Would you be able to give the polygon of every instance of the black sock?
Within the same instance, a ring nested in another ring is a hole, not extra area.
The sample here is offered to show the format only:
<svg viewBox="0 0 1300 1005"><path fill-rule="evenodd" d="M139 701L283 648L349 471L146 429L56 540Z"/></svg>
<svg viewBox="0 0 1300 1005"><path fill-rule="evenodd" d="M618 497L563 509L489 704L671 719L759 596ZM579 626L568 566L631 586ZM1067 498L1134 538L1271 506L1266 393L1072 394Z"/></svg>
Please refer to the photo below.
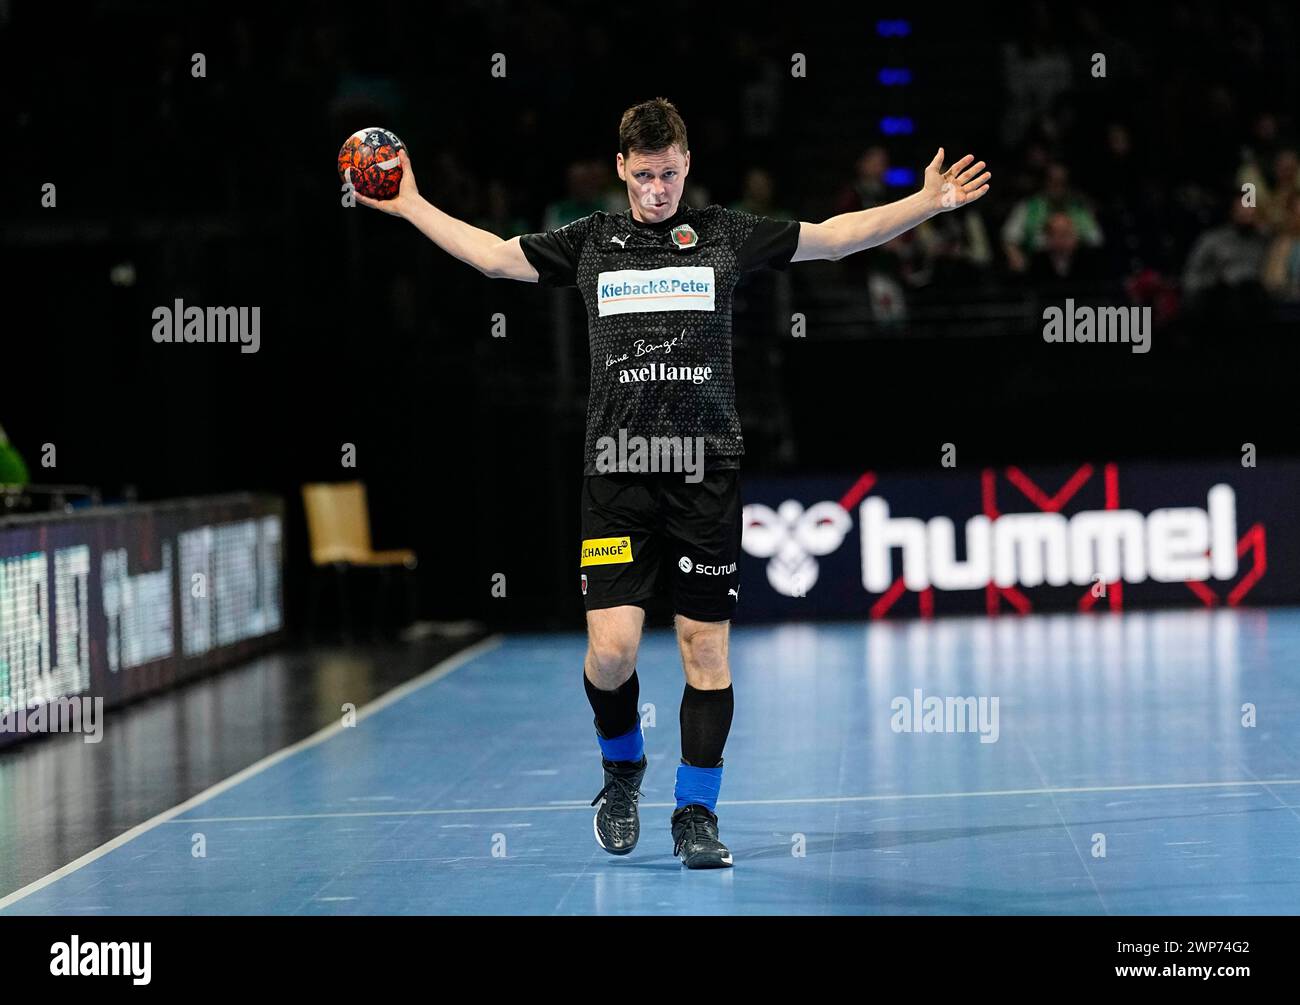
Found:
<svg viewBox="0 0 1300 1005"><path fill-rule="evenodd" d="M633 729L638 721L639 682L635 669L630 677L617 689L609 691L599 689L583 674L585 688L588 699L595 714L596 725L602 736L611 739L624 735Z"/></svg>
<svg viewBox="0 0 1300 1005"><path fill-rule="evenodd" d="M686 684L680 710L682 757L688 765L705 768L719 767L723 751L732 721L734 706L734 693L731 685L722 690L700 690Z"/></svg>

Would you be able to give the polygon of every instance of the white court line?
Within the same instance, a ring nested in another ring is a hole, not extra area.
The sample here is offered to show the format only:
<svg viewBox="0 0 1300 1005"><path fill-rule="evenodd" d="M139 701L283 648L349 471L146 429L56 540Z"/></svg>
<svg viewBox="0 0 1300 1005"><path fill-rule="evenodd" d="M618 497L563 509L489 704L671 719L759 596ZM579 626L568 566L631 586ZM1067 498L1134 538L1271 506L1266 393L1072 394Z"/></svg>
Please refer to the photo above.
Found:
<svg viewBox="0 0 1300 1005"><path fill-rule="evenodd" d="M1260 781L1247 780L1192 783L1159 783L1136 785L1021 789L831 797L802 797L781 799L719 800L718 806L746 806L822 804L908 800L1092 793L1245 787L1264 788L1268 786L1300 785L1300 779ZM350 812L198 818L164 821L183 824L241 822L261 822L316 819L422 816L579 810L590 810L590 804L576 802L572 804L549 805ZM643 809L675 807L675 803L638 802Z"/></svg>
<svg viewBox="0 0 1300 1005"><path fill-rule="evenodd" d="M305 738L262 759L178 805L140 824L57 870L0 899L1 910L69 875L161 824L171 822L173 818L301 751L324 742L346 728L341 719ZM455 654L362 707L355 715L354 723L358 723L425 686L446 676L466 663L499 647L503 639L502 635L493 635Z"/></svg>

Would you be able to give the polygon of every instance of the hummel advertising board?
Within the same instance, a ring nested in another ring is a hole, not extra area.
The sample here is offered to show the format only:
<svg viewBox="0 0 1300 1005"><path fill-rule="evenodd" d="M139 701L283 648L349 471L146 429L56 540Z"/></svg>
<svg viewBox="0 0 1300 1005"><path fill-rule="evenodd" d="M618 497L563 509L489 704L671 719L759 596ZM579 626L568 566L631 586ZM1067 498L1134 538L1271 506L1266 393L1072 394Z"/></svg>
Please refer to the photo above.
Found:
<svg viewBox="0 0 1300 1005"><path fill-rule="evenodd" d="M861 470L840 476L788 479L746 479L739 620L833 617L929 616L950 613L1024 613L1041 610L1115 611L1137 606L1273 604L1300 602L1300 462L1262 463L1258 466L1101 463L1049 468L1009 467L899 474Z"/></svg>

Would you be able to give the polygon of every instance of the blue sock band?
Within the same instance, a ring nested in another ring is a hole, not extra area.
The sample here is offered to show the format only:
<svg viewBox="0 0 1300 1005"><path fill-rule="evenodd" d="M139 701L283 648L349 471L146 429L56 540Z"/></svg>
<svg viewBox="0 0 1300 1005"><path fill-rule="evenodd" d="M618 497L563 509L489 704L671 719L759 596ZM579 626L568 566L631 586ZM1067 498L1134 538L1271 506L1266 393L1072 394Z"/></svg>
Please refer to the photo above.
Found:
<svg viewBox="0 0 1300 1005"><path fill-rule="evenodd" d="M705 768L682 764L677 769L675 791L676 805L678 809L690 804L698 804L707 807L711 812L715 812L722 779L723 767Z"/></svg>
<svg viewBox="0 0 1300 1005"><path fill-rule="evenodd" d="M597 731L597 738L604 758L611 761L640 761L644 753L644 741L639 716L636 725L628 732L618 737L608 739L602 736Z"/></svg>

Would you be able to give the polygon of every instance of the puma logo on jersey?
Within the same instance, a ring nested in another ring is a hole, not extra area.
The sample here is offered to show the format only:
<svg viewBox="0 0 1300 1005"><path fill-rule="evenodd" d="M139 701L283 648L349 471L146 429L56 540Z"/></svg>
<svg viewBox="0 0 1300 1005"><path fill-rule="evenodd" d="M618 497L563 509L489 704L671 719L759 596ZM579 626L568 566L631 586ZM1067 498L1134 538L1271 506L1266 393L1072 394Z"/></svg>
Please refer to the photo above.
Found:
<svg viewBox="0 0 1300 1005"><path fill-rule="evenodd" d="M738 600L738 591L735 589L728 589L728 595Z"/></svg>
<svg viewBox="0 0 1300 1005"><path fill-rule="evenodd" d="M631 236L630 234L623 237L624 238L612 237L610 238L610 242L619 244L620 248L625 248L626 240Z"/></svg>

